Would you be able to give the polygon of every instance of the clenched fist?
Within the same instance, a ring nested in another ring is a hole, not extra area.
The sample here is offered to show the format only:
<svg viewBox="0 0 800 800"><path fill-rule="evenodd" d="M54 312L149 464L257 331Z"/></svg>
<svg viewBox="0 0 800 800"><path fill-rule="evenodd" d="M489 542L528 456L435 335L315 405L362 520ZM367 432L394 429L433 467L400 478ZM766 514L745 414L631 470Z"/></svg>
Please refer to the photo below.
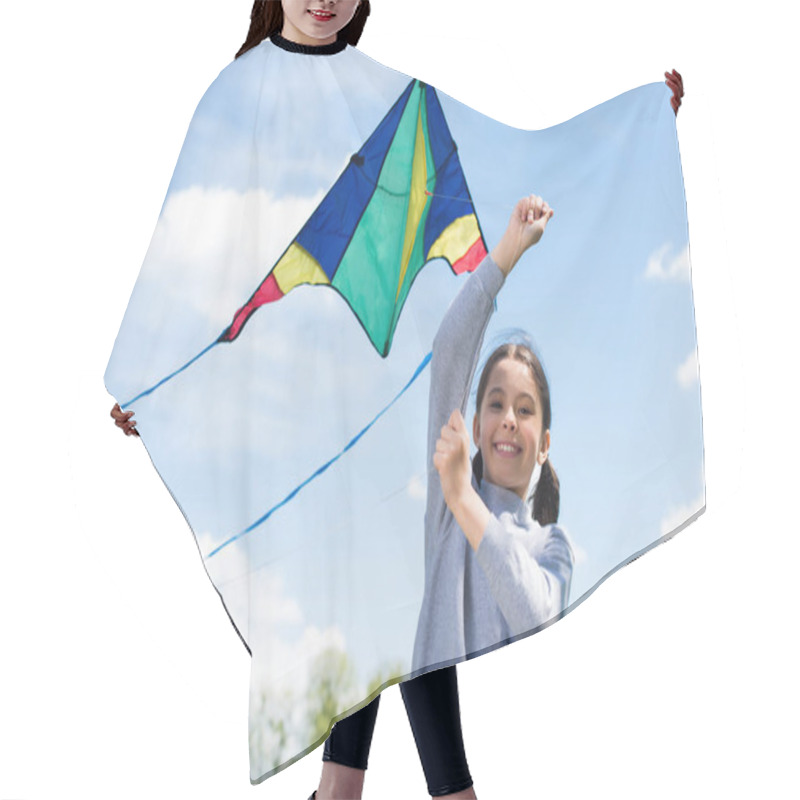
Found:
<svg viewBox="0 0 800 800"><path fill-rule="evenodd" d="M442 427L433 458L434 465L439 473L445 501L451 508L464 491L471 487L471 466L469 456L470 443L469 434L460 410L454 409L446 425Z"/></svg>

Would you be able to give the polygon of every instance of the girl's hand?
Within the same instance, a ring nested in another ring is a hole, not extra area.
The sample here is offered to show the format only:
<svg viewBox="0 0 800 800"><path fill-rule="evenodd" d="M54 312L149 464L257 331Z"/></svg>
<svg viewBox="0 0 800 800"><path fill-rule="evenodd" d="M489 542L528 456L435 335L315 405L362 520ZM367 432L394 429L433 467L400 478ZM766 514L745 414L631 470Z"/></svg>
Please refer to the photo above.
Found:
<svg viewBox="0 0 800 800"><path fill-rule="evenodd" d="M504 274L508 275L524 251L539 241L544 233L547 223L554 213L547 203L540 196L531 195L518 201L511 216L507 229L498 245L492 252L492 258Z"/></svg>
<svg viewBox="0 0 800 800"><path fill-rule="evenodd" d="M132 419L134 411L123 412L117 402L109 413L115 421L115 425L124 431L125 435L129 435L139 436L136 426L136 421Z"/></svg>
<svg viewBox="0 0 800 800"><path fill-rule="evenodd" d="M442 427L440 437L436 444L436 450L433 457L433 463L439 473L445 502L453 511L453 506L471 485L471 467L469 459L470 438L464 420L459 409L455 409L452 413L447 424Z"/></svg>
<svg viewBox="0 0 800 800"><path fill-rule="evenodd" d="M509 223L508 231L514 230L524 250L535 244L541 239L548 221L555 213L541 197L531 194L528 198L523 198L517 203Z"/></svg>
<svg viewBox="0 0 800 800"><path fill-rule="evenodd" d="M684 95L682 76L674 69L670 72L665 72L666 81L665 82L672 91L673 95L670 102L676 116L681 103L681 99Z"/></svg>

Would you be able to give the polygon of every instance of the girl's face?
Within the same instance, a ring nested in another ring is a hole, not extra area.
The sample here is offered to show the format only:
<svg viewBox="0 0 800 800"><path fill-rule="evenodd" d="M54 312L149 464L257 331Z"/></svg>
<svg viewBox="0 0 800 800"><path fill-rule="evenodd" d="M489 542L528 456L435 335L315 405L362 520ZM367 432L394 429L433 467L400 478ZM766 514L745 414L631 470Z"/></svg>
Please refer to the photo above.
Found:
<svg viewBox="0 0 800 800"><path fill-rule="evenodd" d="M482 455L484 476L491 483L516 492L523 500L527 500L526 495L535 464L544 464L550 444L550 431L542 431L541 405L537 388L529 367L516 359L504 358L495 364L491 371L479 413L475 415L473 426L474 440Z"/></svg>
<svg viewBox="0 0 800 800"><path fill-rule="evenodd" d="M284 19L284 23L281 35L290 40L299 44L314 45L330 44L336 41L338 32L349 23L356 11L359 0L281 0Z"/></svg>

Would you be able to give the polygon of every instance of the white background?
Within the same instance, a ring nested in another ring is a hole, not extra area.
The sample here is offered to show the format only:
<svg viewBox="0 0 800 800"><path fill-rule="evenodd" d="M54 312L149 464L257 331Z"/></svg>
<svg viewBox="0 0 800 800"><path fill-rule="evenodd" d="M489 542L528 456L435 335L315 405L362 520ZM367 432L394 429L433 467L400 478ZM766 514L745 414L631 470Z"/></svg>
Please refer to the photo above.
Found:
<svg viewBox="0 0 800 800"><path fill-rule="evenodd" d="M508 123L535 129L559 122L676 67L685 77L686 99L677 119L688 207L705 432L707 511L694 525L614 576L564 620L535 637L458 667L465 742L479 798L707 798L796 797L800 782L792 765L797 751L797 480L797 247L790 237L798 218L796 92L788 79L795 27L779 2L558 2L544 5L503 0L377 0L361 44L363 51ZM251 0L141 0L135 3L43 0L2 9L2 325L2 547L0 551L0 798L306 798L317 785L322 748L256 788L249 785L247 730L248 659L204 572L190 532L138 441L124 438L111 424L102 376L122 314L149 242L191 114L207 85L231 59L246 35ZM365 799L428 796L399 689L384 691L364 792Z"/></svg>

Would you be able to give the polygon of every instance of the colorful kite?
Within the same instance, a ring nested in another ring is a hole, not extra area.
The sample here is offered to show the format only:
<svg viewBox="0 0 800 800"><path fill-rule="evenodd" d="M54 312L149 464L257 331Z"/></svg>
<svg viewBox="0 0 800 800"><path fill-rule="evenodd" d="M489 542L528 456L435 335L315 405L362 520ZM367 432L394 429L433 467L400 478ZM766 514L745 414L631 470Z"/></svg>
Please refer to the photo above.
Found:
<svg viewBox="0 0 800 800"><path fill-rule="evenodd" d="M399 316L415 278L426 263L437 256L447 260L456 274L475 270L487 252L457 152L434 88L413 79L367 142L351 159L346 169L248 302L237 312L230 327L220 336L220 341L234 341L255 309L280 298L297 286L304 284L332 285L348 303L381 356L388 355Z"/></svg>
<svg viewBox="0 0 800 800"><path fill-rule="evenodd" d="M434 87L413 79L360 150L352 156L347 167L249 300L236 313L230 326L211 344L183 366L123 405L128 407L192 365L216 344L235 341L252 314L261 306L278 300L299 285L331 286L347 301L380 356L387 357L402 309L415 278L426 263L435 258L445 258L456 275L474 270L488 253L459 158Z"/></svg>

